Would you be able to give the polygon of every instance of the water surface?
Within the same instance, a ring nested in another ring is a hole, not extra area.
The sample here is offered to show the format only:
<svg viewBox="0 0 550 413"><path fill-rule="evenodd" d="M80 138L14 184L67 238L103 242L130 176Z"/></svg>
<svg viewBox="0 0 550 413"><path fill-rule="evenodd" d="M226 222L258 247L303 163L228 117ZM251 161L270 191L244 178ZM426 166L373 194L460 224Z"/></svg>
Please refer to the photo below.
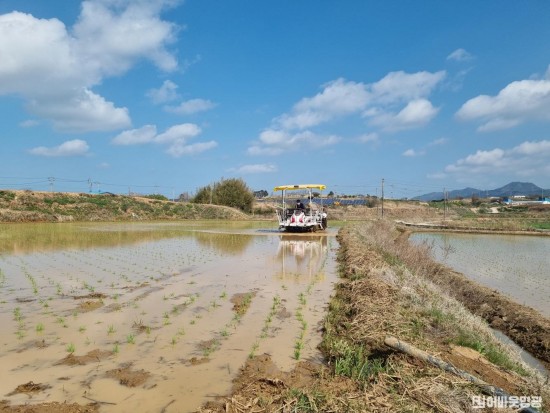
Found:
<svg viewBox="0 0 550 413"><path fill-rule="evenodd" d="M545 316L550 317L550 237L510 235L465 234L449 233L415 233L409 238L414 242L427 242L433 245L433 252L436 259L462 273L481 284L501 292L518 302L533 308Z"/></svg>
<svg viewBox="0 0 550 413"><path fill-rule="evenodd" d="M320 357L317 347L321 337L320 326L336 276L334 257L336 244L334 228L327 234L281 235L273 223L227 223L211 221L176 223L26 224L0 226L0 361L4 374L0 387L0 394L7 395L19 385L30 381L50 385L50 389L32 396L18 394L7 397L12 403L63 401L85 404L91 399L112 403L102 405L103 412L152 411L181 412L194 411L208 398L229 393L231 381L249 356L268 353L280 368L288 370L300 359L316 359ZM146 383L130 389L109 376L105 372L125 366L151 374ZM58 365L70 353L80 357L93 350L106 351L110 356L84 365ZM236 297L247 297L250 303L248 311L240 317L233 308Z"/></svg>

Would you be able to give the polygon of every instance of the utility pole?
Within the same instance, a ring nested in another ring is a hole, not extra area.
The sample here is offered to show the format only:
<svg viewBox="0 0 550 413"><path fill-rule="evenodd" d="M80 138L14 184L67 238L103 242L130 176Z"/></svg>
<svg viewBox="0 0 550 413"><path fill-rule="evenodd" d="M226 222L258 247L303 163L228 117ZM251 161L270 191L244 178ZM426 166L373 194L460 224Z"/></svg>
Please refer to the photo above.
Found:
<svg viewBox="0 0 550 413"><path fill-rule="evenodd" d="M444 221L446 221L447 209L447 194L446 189L445 187L443 191L444 199Z"/></svg>
<svg viewBox="0 0 550 413"><path fill-rule="evenodd" d="M49 177L48 179L50 188L50 192L53 192L54 191L54 187L55 177Z"/></svg>
<svg viewBox="0 0 550 413"><path fill-rule="evenodd" d="M381 183L381 216L383 219L384 215L384 178L382 178Z"/></svg>
<svg viewBox="0 0 550 413"><path fill-rule="evenodd" d="M92 193L93 186L93 182L92 182L91 178L88 179L89 189L89 193Z"/></svg>

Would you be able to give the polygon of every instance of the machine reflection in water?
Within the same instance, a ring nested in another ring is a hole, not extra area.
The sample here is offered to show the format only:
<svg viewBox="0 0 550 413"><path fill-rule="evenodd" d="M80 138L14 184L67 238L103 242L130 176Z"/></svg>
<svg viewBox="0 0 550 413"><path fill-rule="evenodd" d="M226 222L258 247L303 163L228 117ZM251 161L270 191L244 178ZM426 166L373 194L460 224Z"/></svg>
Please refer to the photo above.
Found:
<svg viewBox="0 0 550 413"><path fill-rule="evenodd" d="M277 258L281 263L281 268L280 277L284 280L294 280L298 281L311 280L322 280L325 276L325 266L328 255L328 250L329 244L328 237L323 235L319 236L297 236L281 235L277 253Z"/></svg>

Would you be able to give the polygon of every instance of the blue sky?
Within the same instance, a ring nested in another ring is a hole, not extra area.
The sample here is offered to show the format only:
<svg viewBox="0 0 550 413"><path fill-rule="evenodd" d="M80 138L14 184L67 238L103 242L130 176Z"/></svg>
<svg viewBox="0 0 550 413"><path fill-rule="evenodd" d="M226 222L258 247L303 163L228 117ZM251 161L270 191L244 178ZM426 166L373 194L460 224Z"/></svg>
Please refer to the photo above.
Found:
<svg viewBox="0 0 550 413"><path fill-rule="evenodd" d="M387 196L410 197L429 192L473 187L490 190L514 181L528 181L550 189L550 2L545 0L518 2L514 0L460 1L281 0L276 2L243 0L47 0L0 0L0 188L43 190L162 193L168 196L189 192L222 178L242 177L253 190L270 190L278 184L323 183L335 193L377 193L384 177Z"/></svg>

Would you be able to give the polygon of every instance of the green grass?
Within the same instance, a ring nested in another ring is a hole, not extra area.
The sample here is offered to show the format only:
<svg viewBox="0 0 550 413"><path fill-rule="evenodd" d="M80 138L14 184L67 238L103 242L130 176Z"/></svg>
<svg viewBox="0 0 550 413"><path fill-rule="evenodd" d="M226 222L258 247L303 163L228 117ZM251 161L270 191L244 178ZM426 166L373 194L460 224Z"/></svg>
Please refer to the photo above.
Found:
<svg viewBox="0 0 550 413"><path fill-rule="evenodd" d="M550 221L546 222L538 222L530 223L529 225L531 228L543 230L550 230Z"/></svg>
<svg viewBox="0 0 550 413"><path fill-rule="evenodd" d="M301 389L291 388L283 395L285 401L285 405L290 407L289 412L312 413L321 412L327 398L323 393L315 390L305 391Z"/></svg>
<svg viewBox="0 0 550 413"><path fill-rule="evenodd" d="M473 333L464 330L460 330L457 336L450 340L454 343L461 346L471 348L477 351L486 357L491 362L496 365L515 372L523 376L528 376L528 372L524 370L521 366L512 361L509 356L493 344L485 342L482 338L477 336Z"/></svg>
<svg viewBox="0 0 550 413"><path fill-rule="evenodd" d="M369 358L370 354L360 345L349 343L344 340L327 338L324 344L328 349L333 359L334 371L335 374L345 376L355 380L364 385L373 377L380 373L388 370L383 359L377 358Z"/></svg>

